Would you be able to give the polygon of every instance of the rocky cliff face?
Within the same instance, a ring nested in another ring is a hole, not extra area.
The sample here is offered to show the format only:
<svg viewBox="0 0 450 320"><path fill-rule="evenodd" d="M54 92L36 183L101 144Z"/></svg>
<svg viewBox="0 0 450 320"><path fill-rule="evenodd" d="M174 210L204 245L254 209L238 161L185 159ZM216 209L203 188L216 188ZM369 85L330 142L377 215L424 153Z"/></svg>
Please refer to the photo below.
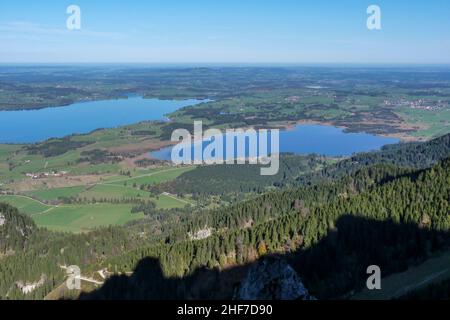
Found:
<svg viewBox="0 0 450 320"><path fill-rule="evenodd" d="M314 297L310 296L307 289L304 286L299 276L285 260L277 258L266 258L252 266L236 292L234 299L241 300L314 300Z"/></svg>

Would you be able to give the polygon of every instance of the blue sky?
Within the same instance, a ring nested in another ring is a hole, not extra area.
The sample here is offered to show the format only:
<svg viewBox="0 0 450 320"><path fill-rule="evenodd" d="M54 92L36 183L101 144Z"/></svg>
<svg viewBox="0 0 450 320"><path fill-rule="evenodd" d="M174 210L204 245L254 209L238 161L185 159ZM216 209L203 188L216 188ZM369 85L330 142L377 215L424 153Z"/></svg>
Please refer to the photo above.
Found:
<svg viewBox="0 0 450 320"><path fill-rule="evenodd" d="M338 0L152 0L74 0L4 1L0 3L0 63L86 63L90 62L175 63L425 63L450 63L450 0ZM372 4L380 5L382 14L382 30L371 31L366 28L367 7ZM66 30L66 8L72 4L78 5L81 9L82 29L77 31Z"/></svg>

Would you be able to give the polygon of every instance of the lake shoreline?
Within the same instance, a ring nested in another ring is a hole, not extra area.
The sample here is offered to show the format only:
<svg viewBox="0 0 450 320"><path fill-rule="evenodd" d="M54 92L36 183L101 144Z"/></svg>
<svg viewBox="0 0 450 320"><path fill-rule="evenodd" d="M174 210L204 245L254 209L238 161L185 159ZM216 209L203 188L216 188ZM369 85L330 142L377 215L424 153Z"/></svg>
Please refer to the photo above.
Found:
<svg viewBox="0 0 450 320"><path fill-rule="evenodd" d="M332 121L325 121L311 120L305 119L303 120L299 120L291 122L286 122L280 125L288 130L292 130L297 125L320 125L331 126L343 129L348 133L364 133L368 134L382 137L399 139L401 143L402 142L421 142L428 141L428 139L414 136L403 133L372 133L364 131L356 130L352 130L351 125L343 125L337 124Z"/></svg>
<svg viewBox="0 0 450 320"><path fill-rule="evenodd" d="M380 150L384 145L395 144L402 142L399 138L385 137L368 133L359 133L347 132L341 127L321 124L310 124L300 123L300 124L285 126L285 130L280 130L280 153L292 153L301 155L312 154L322 155L328 157L346 157L356 153ZM152 159L170 161L170 154L173 147L178 142L171 142L169 146L163 147L157 150L150 150L149 154ZM203 140L202 151L210 142L207 135L203 135L200 139L197 137L183 143L190 144L192 149L191 154L194 154L194 145ZM223 145L227 145L227 131L222 129ZM256 129L253 127L241 128L241 130ZM272 129L283 129L279 125L278 127Z"/></svg>
<svg viewBox="0 0 450 320"><path fill-rule="evenodd" d="M59 107L17 111L0 111L0 132L1 144L24 145L39 143L54 138L88 135L98 130L124 127L145 122L165 121L168 114L185 107L202 103L202 100L170 100L146 99L141 96L127 97L122 99L93 101L87 101Z"/></svg>

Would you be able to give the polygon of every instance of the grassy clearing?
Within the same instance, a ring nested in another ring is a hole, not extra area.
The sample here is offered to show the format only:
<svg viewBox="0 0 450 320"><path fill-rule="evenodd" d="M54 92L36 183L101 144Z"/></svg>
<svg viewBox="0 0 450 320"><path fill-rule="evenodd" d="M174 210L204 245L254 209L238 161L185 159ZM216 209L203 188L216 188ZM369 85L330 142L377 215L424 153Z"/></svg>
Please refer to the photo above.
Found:
<svg viewBox="0 0 450 320"><path fill-rule="evenodd" d="M121 185L111 184L98 184L78 194L78 198L83 199L85 198L89 200L94 199L112 199L135 198L147 199L150 197L150 193L130 187L125 186Z"/></svg>
<svg viewBox="0 0 450 320"><path fill-rule="evenodd" d="M192 203L183 199L180 199L174 196L166 195L161 193L155 201L157 208L164 209L181 208Z"/></svg>
<svg viewBox="0 0 450 320"><path fill-rule="evenodd" d="M112 225L122 225L130 221L143 218L144 214L131 214L131 204L101 204L79 205L70 205L52 206L43 204L36 200L22 196L0 196L0 202L8 203L18 208L23 213L31 216L38 226L57 231L75 232L76 233L88 231L96 227Z"/></svg>
<svg viewBox="0 0 450 320"><path fill-rule="evenodd" d="M434 282L439 282L444 280L450 278L450 252L446 252L435 256L425 262L402 273L398 273L384 278L381 281L382 290L370 290L366 289L352 296L352 299L357 300L386 300L400 297L413 290L419 289Z"/></svg>
<svg viewBox="0 0 450 320"><path fill-rule="evenodd" d="M41 213L46 211L52 208L52 206L44 204L36 200L22 196L12 196L0 195L0 202L8 203L12 206L16 207L21 213L28 215L32 215Z"/></svg>
<svg viewBox="0 0 450 320"><path fill-rule="evenodd" d="M144 214L131 214L130 212L132 205L124 204L118 204L114 205L110 204L98 204L94 205L71 205L56 207L46 213L32 216L33 218L39 226L52 230L58 231L73 232L77 233L82 232L86 232L98 227L112 225L122 225L130 221L143 218Z"/></svg>
<svg viewBox="0 0 450 320"><path fill-rule="evenodd" d="M45 201L57 200L61 198L73 197L77 195L85 190L85 187L81 186L75 186L77 187L72 187L58 188L28 192L26 194L35 198Z"/></svg>
<svg viewBox="0 0 450 320"><path fill-rule="evenodd" d="M189 171L194 169L194 167L177 167L173 168L165 168L156 170L152 170L145 173L139 172L135 175L130 177L112 177L105 181L104 184L132 184L141 185L145 184L149 185L154 184L170 181L176 178L182 174Z"/></svg>

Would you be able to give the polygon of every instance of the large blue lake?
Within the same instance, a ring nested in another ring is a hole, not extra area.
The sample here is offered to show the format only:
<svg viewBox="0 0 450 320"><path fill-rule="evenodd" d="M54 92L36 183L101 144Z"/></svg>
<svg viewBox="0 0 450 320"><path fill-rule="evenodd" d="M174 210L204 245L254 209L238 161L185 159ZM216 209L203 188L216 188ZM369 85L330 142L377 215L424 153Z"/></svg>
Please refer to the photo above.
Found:
<svg viewBox="0 0 450 320"><path fill-rule="evenodd" d="M127 99L109 100L77 103L67 106L35 110L5 111L0 111L0 143L28 143L41 141L54 137L61 137L76 133L87 133L100 128L110 128L150 120L165 120L164 115L189 105L193 105L202 102L198 100L168 100L148 99L132 96Z"/></svg>
<svg viewBox="0 0 450 320"><path fill-rule="evenodd" d="M398 139L373 135L364 133L346 133L343 129L331 126L319 125L298 125L291 130L281 131L279 135L280 136L279 151L283 153L308 154L314 153L329 156L348 156L355 153L378 150L385 145L399 143ZM151 153L152 157L162 160L171 160L172 147L167 147ZM206 139L202 143L203 151L206 146L210 144L212 140ZM191 148L192 159L200 159L194 156L194 145ZM248 157L248 147L245 151L245 156ZM227 138L224 134L224 144L226 144ZM224 155L226 156L226 147L224 147ZM268 150L270 154L270 141Z"/></svg>
<svg viewBox="0 0 450 320"><path fill-rule="evenodd" d="M41 141L54 137L61 137L72 134L87 133L100 128L110 128L149 120L166 120L165 115L186 106L198 104L206 101L194 100L169 100L147 99L136 96L131 96L126 99L111 100L77 103L67 106L26 111L0 111L0 143L28 143ZM330 156L344 156L359 152L377 150L386 144L398 143L398 139L390 138L363 133L345 133L342 129L330 126L316 125L298 125L294 129L280 132L280 152L290 152L298 154L304 154L315 153ZM152 153L153 157L163 160L171 160L171 146Z"/></svg>

